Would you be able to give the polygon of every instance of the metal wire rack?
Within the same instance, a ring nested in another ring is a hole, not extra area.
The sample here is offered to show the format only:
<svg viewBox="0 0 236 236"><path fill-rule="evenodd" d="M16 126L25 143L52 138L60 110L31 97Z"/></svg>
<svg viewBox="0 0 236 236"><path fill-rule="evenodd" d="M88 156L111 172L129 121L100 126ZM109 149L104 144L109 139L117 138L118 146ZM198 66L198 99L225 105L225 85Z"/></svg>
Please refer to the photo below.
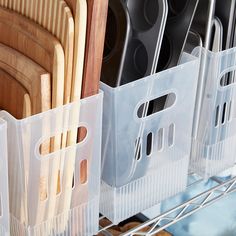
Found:
<svg viewBox="0 0 236 236"><path fill-rule="evenodd" d="M236 177L234 177L229 180L222 181L219 177L213 177L212 180L218 185L205 191L199 194L187 201L169 210L162 214L155 217L155 218L151 219L128 231L120 235L123 236L140 236L145 235L150 236L158 233L166 229L172 225L180 221L202 209L210 205L232 193L236 191ZM100 232L99 230L100 235L108 236L113 235L107 230L113 226L113 223L105 227L100 227ZM199 179L189 185L188 188L204 180L199 178ZM150 227L147 232L141 232L145 227ZM104 216L99 219L104 219Z"/></svg>

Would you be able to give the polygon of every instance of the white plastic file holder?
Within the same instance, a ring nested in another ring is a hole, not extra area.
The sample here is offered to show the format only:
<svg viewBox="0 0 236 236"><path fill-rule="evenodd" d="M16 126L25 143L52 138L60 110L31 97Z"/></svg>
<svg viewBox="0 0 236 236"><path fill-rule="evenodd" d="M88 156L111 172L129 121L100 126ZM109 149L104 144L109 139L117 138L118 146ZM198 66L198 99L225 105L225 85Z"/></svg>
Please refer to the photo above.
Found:
<svg viewBox="0 0 236 236"><path fill-rule="evenodd" d="M203 83L202 100L196 135L193 137L193 141L191 159L191 169L203 177L208 178L218 174L234 165L236 156L236 83L236 48L216 53L210 52L203 48L196 48L192 54L196 56L201 56L204 61L202 68Z"/></svg>
<svg viewBox="0 0 236 236"><path fill-rule="evenodd" d="M102 83L101 88L104 92L103 129L102 160L102 184L100 210L102 214L109 218L114 223L118 223L133 215L146 209L173 195L184 190L186 186L191 145L191 136L199 66L199 60L191 55L184 54L183 59L183 63L176 67L116 88L112 88ZM144 111L149 105L149 111L153 100L162 97L162 102L166 95L168 95L165 105L165 109L160 109L163 103L154 103L154 111L160 111L150 115Z"/></svg>
<svg viewBox="0 0 236 236"><path fill-rule="evenodd" d="M7 126L6 122L0 119L0 235L4 236L8 236L10 235L9 214L9 201L8 182L8 174L7 153Z"/></svg>
<svg viewBox="0 0 236 236"><path fill-rule="evenodd" d="M65 236L69 235L84 236L89 236L94 234L98 231L99 211L100 178L101 146L102 106L103 95L102 91L99 95L93 96L71 104L22 120L17 120L5 112L0 112L0 116L8 123L8 138L10 201L11 225L11 235L50 236ZM61 137L62 133L72 137L74 130L77 134L77 127L84 127L86 130L86 136L82 141L77 144L75 139L71 144L72 145L60 150L44 155L40 154L41 145L52 136L51 147L57 136ZM41 199L42 190L45 195L45 199ZM60 190L57 189L60 181Z"/></svg>

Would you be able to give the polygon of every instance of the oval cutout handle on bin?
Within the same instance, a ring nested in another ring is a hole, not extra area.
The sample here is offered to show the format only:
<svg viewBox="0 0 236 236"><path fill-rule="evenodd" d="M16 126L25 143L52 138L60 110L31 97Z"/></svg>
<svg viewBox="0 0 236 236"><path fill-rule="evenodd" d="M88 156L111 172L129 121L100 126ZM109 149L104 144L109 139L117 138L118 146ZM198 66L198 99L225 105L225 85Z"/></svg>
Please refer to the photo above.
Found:
<svg viewBox="0 0 236 236"><path fill-rule="evenodd" d="M174 93L170 93L157 98L156 98L141 104L137 110L137 114L138 118L144 118L160 112L165 110L171 107L175 104L176 100L176 94Z"/></svg>
<svg viewBox="0 0 236 236"><path fill-rule="evenodd" d="M222 76L221 74L220 81L220 86L222 87L226 87L232 84L235 84L236 82L236 69L232 70L231 70L225 73L225 71Z"/></svg>
<svg viewBox="0 0 236 236"><path fill-rule="evenodd" d="M85 126L81 126L78 128L78 132L79 140L77 137L77 142L71 145L71 144L65 146L65 148L71 147L72 146L77 145L81 143L87 138L88 132L87 128ZM61 150L62 149L54 150L56 149L52 149L53 151L46 152L42 149L42 145L43 147L45 143L49 143L53 141L56 135L52 137L51 137L46 140L42 141L44 142L39 145L39 154L42 158L43 157L56 152L57 151ZM68 133L71 131L67 131ZM63 133L60 134L63 135Z"/></svg>

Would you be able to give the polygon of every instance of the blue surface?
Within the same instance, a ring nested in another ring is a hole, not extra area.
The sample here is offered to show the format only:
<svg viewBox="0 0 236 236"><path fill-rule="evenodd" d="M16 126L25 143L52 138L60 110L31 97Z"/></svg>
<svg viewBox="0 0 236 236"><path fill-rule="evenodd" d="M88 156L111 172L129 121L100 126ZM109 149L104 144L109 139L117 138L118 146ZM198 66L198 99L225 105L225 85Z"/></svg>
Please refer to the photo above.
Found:
<svg viewBox="0 0 236 236"><path fill-rule="evenodd" d="M179 222L168 228L168 231L175 236L236 236L236 193L232 193L226 197L216 202L212 205L200 210L196 213L189 217ZM168 200L163 202L161 205L161 212L165 212L178 205L190 199L200 193L213 187L217 185L214 181L209 180L209 181L200 183L189 188L186 192ZM190 181L194 181L195 177L191 177Z"/></svg>

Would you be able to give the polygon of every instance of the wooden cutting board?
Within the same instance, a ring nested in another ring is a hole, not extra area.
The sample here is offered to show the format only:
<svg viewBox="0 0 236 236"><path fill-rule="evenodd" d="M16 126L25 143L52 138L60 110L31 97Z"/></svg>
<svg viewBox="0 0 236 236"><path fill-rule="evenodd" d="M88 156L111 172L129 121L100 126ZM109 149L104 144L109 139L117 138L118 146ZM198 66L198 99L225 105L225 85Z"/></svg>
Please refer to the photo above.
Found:
<svg viewBox="0 0 236 236"><path fill-rule="evenodd" d="M72 77L73 52L74 50L74 22L72 14L69 8L64 0L13 0L9 1L0 1L0 6L4 6L21 14L29 18L40 25L47 29L51 33L58 38L63 47L65 55L65 69L64 74L65 83L64 94L64 104L67 104L70 100Z"/></svg>
<svg viewBox="0 0 236 236"><path fill-rule="evenodd" d="M75 26L74 49L73 70L73 75L71 95L71 101L75 101L79 99L81 95L82 78L83 76L85 49L86 36L87 22L87 7L88 1L84 0L65 0L72 12L74 17ZM107 0L105 0L106 3ZM100 2L102 1L97 1Z"/></svg>
<svg viewBox="0 0 236 236"><path fill-rule="evenodd" d="M70 8L73 14L75 25L74 44L73 67L73 73L71 91L71 96L70 101L72 102L80 99L81 95L82 80L83 74L84 58L85 44L86 32L87 10L87 4L86 0L66 0L66 2ZM65 193L61 194L61 203L58 209L58 214L70 208L71 204L72 188L69 192L73 178L74 173L75 161L76 152L74 152L64 166L64 175L65 179L63 180L64 186L67 190ZM63 137L62 147L68 146L75 145L77 140L77 129L69 131L67 135ZM77 114L73 113L73 119L78 120L79 110L78 110Z"/></svg>
<svg viewBox="0 0 236 236"><path fill-rule="evenodd" d="M108 7L108 0L99 1L93 0L88 0L87 2L88 8L87 25L86 40L85 59L83 76L82 93L82 98L88 97L98 93L100 80L102 63L103 57L104 44L106 28L107 17ZM78 136L78 141L82 140L85 135L81 130Z"/></svg>
<svg viewBox="0 0 236 236"><path fill-rule="evenodd" d="M59 39L63 47L65 53L65 73L60 72L59 75L65 77L65 88L62 86L58 87L64 90L64 104L70 102L71 83L72 75L73 48L74 38L74 23L72 15L69 9L64 1L56 1L52 0L48 1L44 0L32 1L24 1L24 8L20 7L14 10L26 16L45 27L47 29ZM54 151L60 149L61 145L60 137L55 137L52 141L53 143L50 150ZM54 210L55 202L50 202L47 210L49 215L54 215ZM63 135L62 145L64 148L66 141L66 134ZM54 183L57 182L54 177L49 181L53 183L50 188L53 189ZM45 43L51 42L50 37L45 37L46 40ZM63 99L63 92L58 93L60 99ZM60 69L64 68L63 66L56 67ZM55 163L55 168L57 168L58 164L59 163ZM52 91L55 92L54 85ZM55 169L51 172L56 173ZM11 8L10 4L7 6ZM30 31L32 34L32 27ZM29 31L29 28L26 29ZM33 12L33 8L35 11ZM18 21L17 19L15 23ZM52 68L56 68L55 66ZM44 185L42 182L42 186ZM29 45L29 43L26 44Z"/></svg>
<svg viewBox="0 0 236 236"><path fill-rule="evenodd" d="M14 49L0 43L0 68L5 71L10 75L15 78L15 80L23 86L29 94L31 102L32 111L30 115L32 115L46 111L51 108L51 86L50 75L47 71L30 59Z"/></svg>
<svg viewBox="0 0 236 236"><path fill-rule="evenodd" d="M98 0L87 0L88 7L87 28L86 43L85 58L83 78L82 97L87 97L98 93L99 89L99 84L100 80L101 70L103 55L104 44L107 18L108 4L108 0L96 1Z"/></svg>
<svg viewBox="0 0 236 236"><path fill-rule="evenodd" d="M9 74L4 71L4 70L0 69L0 109L3 110L7 111L9 113L17 119L22 119L27 117L31 115L31 104L30 97L28 93L24 87L15 79Z"/></svg>
<svg viewBox="0 0 236 236"><path fill-rule="evenodd" d="M26 89L31 101L31 112L29 115L40 113L49 110L51 107L51 83L50 74L44 69L29 58L25 56L16 50L0 43L0 68L5 70L9 74L19 83ZM41 200L46 199L47 193L46 189L45 184L42 184L40 188L40 193L34 188L38 196ZM46 140L41 146L41 154L48 154L50 149L50 142ZM29 166L38 165L39 162L36 159L32 158L30 162ZM25 216L16 216L20 218L18 219L24 221ZM19 196L19 202L24 200L24 196ZM45 182L45 177L42 177L41 179L43 183ZM30 222L36 220L31 216ZM42 129L48 128L50 124L48 124ZM13 207L13 215L15 209L17 213L17 208ZM58 144L60 147L60 138ZM43 217L44 213L39 216ZM36 170L33 167L32 170ZM54 188L56 189L56 185Z"/></svg>
<svg viewBox="0 0 236 236"><path fill-rule="evenodd" d="M82 98L88 97L98 93L100 80L101 71L103 56L104 43L105 37L107 16L108 6L108 0L97 1L95 0L87 0L88 13L87 18L86 44L85 54L85 58L83 75L82 94ZM78 138L78 142L82 140L86 135L86 130L79 130ZM85 168L81 168L81 174L82 178L87 176L87 171Z"/></svg>
<svg viewBox="0 0 236 236"><path fill-rule="evenodd" d="M64 88L64 54L63 49L59 41L54 37L46 30L42 27L28 19L12 11L6 9L0 8L0 42L17 50L37 63L50 73L51 73L52 77L52 108L63 105L63 96L62 96Z"/></svg>

